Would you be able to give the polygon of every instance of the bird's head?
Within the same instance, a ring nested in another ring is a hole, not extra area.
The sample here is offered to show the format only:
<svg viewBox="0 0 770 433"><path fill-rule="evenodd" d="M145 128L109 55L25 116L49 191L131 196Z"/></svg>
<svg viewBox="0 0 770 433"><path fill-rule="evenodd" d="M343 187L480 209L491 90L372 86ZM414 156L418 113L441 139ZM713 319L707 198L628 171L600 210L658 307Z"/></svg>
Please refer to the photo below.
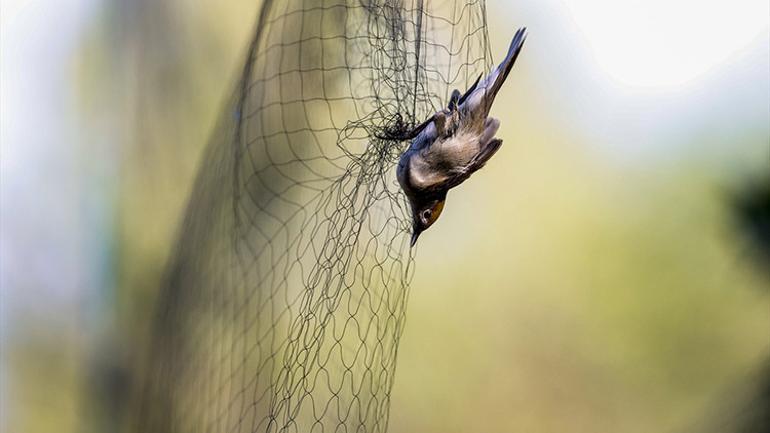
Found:
<svg viewBox="0 0 770 433"><path fill-rule="evenodd" d="M415 203L412 204L413 222L413 231L410 246L414 246L420 234L431 226L439 217L443 209L445 202L446 194L444 193L437 197L432 198Z"/></svg>

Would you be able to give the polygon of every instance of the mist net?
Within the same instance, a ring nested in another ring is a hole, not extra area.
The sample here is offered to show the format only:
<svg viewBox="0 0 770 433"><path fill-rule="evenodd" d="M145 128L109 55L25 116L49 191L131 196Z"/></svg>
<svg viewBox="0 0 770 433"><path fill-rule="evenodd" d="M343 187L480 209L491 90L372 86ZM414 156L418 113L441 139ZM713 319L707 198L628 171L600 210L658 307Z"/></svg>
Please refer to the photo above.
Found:
<svg viewBox="0 0 770 433"><path fill-rule="evenodd" d="M266 0L262 7L240 77L205 152L159 298L149 354L134 427L140 432L385 432L410 279L414 273L409 206L395 179L395 162L409 143L396 138L444 106L453 87L463 90L490 67L484 0L433 2L415 0Z"/></svg>

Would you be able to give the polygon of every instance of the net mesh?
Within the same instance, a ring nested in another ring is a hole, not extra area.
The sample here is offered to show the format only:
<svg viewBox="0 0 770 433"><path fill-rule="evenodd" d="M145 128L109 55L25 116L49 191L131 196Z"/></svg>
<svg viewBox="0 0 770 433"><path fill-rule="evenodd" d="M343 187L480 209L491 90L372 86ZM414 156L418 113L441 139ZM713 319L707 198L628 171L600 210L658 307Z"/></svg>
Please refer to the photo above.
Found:
<svg viewBox="0 0 770 433"><path fill-rule="evenodd" d="M408 144L395 138L445 105L452 88L464 89L490 66L484 1L307 0L267 1L262 6L241 77L206 150L161 292L134 430L144 432L386 432L399 338L403 329L409 282L414 270L410 239L411 221L409 206L395 179L395 162Z"/></svg>

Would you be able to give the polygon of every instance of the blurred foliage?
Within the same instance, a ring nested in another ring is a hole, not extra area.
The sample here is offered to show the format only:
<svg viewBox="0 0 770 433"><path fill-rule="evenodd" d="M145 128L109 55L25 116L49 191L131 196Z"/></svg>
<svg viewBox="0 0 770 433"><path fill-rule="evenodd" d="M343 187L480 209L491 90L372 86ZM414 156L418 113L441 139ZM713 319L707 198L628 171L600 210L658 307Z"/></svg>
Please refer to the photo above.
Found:
<svg viewBox="0 0 770 433"><path fill-rule="evenodd" d="M754 247L758 263L766 273L770 276L770 230L770 175L753 180L750 184L735 192L733 199L733 206L735 210L735 222L742 230L747 240Z"/></svg>
<svg viewBox="0 0 770 433"><path fill-rule="evenodd" d="M598 432L705 431L728 417L720 412L751 398L757 373L770 357L770 293L764 265L756 266L752 236L763 236L736 223L733 203L725 192L741 188L750 176L768 170L768 128L740 132L726 150L721 142L708 143L708 125L687 135L698 152L668 151L662 158L630 163L603 155L578 128L551 114L538 93L537 75L524 54L494 109L503 120L501 135L506 145L482 173L452 193L440 223L421 238L392 404L390 432ZM142 1L105 3L82 46L77 63L82 117L93 122L94 134L111 143L118 160L114 244L114 286L96 344L89 347L75 332L72 341L49 341L41 336L33 347L16 347L11 357L11 385L25 404L8 430L21 432L116 431L141 361L155 294L196 167L222 102L228 95L259 6L255 4ZM490 32L491 40L508 40L507 28ZM531 38L525 51L537 50L537 38ZM728 422L723 431L739 430Z"/></svg>
<svg viewBox="0 0 770 433"><path fill-rule="evenodd" d="M116 208L115 321L112 333L104 336L92 362L85 364L89 371L84 406L98 409L80 428L96 431L117 431L131 407L130 395L141 373L156 294L198 165L206 162L199 159L220 108L231 91L232 84L239 71L242 46L249 36L259 5L223 3L214 8L192 1L161 2L143 0L134 2L107 2L90 36L83 44L80 88L86 117L97 117L104 106L119 107L108 138L121 153Z"/></svg>

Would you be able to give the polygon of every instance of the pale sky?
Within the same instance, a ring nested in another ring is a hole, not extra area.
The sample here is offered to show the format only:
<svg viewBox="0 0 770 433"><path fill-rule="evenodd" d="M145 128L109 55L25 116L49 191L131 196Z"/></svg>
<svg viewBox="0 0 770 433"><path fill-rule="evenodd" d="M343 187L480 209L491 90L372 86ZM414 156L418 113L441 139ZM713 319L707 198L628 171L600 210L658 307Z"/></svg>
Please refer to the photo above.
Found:
<svg viewBox="0 0 770 433"><path fill-rule="evenodd" d="M716 1L710 0L521 0L513 2L489 2L490 36L499 37L524 24L530 30L521 68L529 68L533 77L526 77L529 86L538 86L538 97L544 100L542 110L561 124L572 125L581 130L589 142L611 154L628 154L633 161L642 156L659 158L678 146L688 146L688 133L702 132L704 128L722 128L725 136L749 129L768 130L770 121L770 4L765 0ZM494 54L502 51L507 41L493 40Z"/></svg>

